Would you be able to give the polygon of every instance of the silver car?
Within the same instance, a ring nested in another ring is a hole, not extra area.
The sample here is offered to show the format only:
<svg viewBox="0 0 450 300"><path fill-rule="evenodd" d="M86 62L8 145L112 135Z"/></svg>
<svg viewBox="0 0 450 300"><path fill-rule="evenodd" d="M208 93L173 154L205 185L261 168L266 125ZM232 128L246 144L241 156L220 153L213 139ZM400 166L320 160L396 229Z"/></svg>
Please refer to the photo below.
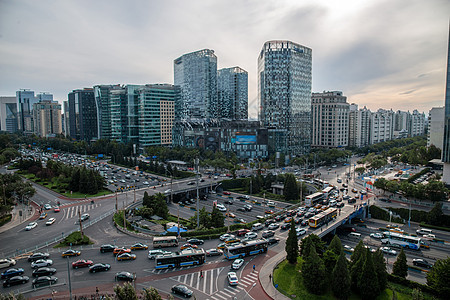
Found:
<svg viewBox="0 0 450 300"><path fill-rule="evenodd" d="M53 263L53 261L49 259L40 259L36 261L31 263L31 267L34 269L38 268L51 266Z"/></svg>

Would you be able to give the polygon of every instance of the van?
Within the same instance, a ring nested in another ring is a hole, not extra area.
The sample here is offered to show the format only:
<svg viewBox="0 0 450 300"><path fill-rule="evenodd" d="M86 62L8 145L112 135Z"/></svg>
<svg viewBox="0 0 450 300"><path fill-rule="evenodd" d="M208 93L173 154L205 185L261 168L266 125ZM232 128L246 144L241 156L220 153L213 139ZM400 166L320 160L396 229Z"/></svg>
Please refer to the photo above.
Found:
<svg viewBox="0 0 450 300"><path fill-rule="evenodd" d="M350 232L349 235L350 238L360 239L361 238L361 234L359 233L354 232Z"/></svg>
<svg viewBox="0 0 450 300"><path fill-rule="evenodd" d="M415 231L417 232L415 233L424 235L431 234L432 234L432 230L423 228L421 228Z"/></svg>
<svg viewBox="0 0 450 300"><path fill-rule="evenodd" d="M252 231L256 231L261 230L265 227L264 226L262 223L255 223L252 227Z"/></svg>

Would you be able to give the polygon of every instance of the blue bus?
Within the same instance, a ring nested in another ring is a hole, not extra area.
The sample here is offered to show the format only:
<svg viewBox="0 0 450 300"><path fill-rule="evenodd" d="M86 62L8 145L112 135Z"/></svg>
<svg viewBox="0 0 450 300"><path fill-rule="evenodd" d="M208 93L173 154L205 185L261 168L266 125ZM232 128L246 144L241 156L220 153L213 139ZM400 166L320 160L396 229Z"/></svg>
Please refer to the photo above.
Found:
<svg viewBox="0 0 450 300"><path fill-rule="evenodd" d="M202 265L205 261L206 255L203 249L185 249L184 251L178 252L162 255L157 255L155 259L155 269L172 269L177 267L181 267L195 265Z"/></svg>
<svg viewBox="0 0 450 300"><path fill-rule="evenodd" d="M253 240L237 244L238 245L226 245L224 249L224 255L228 260L239 258L243 258L246 256L254 255L267 252L268 244L267 240L263 239L256 239L258 240Z"/></svg>

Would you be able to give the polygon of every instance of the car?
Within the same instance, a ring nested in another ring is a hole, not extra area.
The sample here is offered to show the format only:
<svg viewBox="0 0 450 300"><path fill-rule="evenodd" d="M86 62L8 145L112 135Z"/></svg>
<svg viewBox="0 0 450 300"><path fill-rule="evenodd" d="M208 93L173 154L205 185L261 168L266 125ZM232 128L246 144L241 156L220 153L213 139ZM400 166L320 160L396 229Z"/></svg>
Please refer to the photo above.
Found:
<svg viewBox="0 0 450 300"><path fill-rule="evenodd" d="M372 233L371 232L370 237L377 239L380 239L384 236L380 233Z"/></svg>
<svg viewBox="0 0 450 300"><path fill-rule="evenodd" d="M229 238L225 240L225 243L228 244L236 243L240 242L240 239L239 239L235 237L231 237L233 238Z"/></svg>
<svg viewBox="0 0 450 300"><path fill-rule="evenodd" d="M432 268L433 265L424 259L418 258L420 259L413 259L413 265L421 267L430 268Z"/></svg>
<svg viewBox="0 0 450 300"><path fill-rule="evenodd" d="M102 253L109 252L113 252L117 247L113 245L109 244L105 244L100 247L100 252Z"/></svg>
<svg viewBox="0 0 450 300"><path fill-rule="evenodd" d="M240 269L240 268L244 263L244 259L238 259L234 260L231 267L232 267L232 269L236 270Z"/></svg>
<svg viewBox="0 0 450 300"><path fill-rule="evenodd" d="M71 249L67 250L62 253L62 257L66 257L77 256L81 255L81 251L73 250L74 249Z"/></svg>
<svg viewBox="0 0 450 300"><path fill-rule="evenodd" d="M233 200L229 199L228 199L224 201L224 203L229 205L233 205Z"/></svg>
<svg viewBox="0 0 450 300"><path fill-rule="evenodd" d="M49 253L45 253L37 252L28 257L28 262L32 262L42 259L47 259L51 256L50 255Z"/></svg>
<svg viewBox="0 0 450 300"><path fill-rule="evenodd" d="M193 295L193 291L191 290L186 286L182 284L178 284L174 286L173 285L171 289L172 293L181 295L187 298L192 296Z"/></svg>
<svg viewBox="0 0 450 300"><path fill-rule="evenodd" d="M391 255L397 255L397 251L394 250L388 247L381 247L380 249L383 253Z"/></svg>
<svg viewBox="0 0 450 300"><path fill-rule="evenodd" d="M376 251L376 250L366 245L363 246L371 252L371 253L375 253Z"/></svg>
<svg viewBox="0 0 450 300"><path fill-rule="evenodd" d="M94 273L103 271L107 271L111 268L110 264L98 263L97 263L93 265L89 268L89 272L92 273Z"/></svg>
<svg viewBox="0 0 450 300"><path fill-rule="evenodd" d="M34 229L38 225L37 222L32 222L28 224L25 229L27 231Z"/></svg>
<svg viewBox="0 0 450 300"><path fill-rule="evenodd" d="M56 218L52 218L54 217L51 218L50 217L46 223L47 226L49 226L53 224L56 220Z"/></svg>
<svg viewBox="0 0 450 300"><path fill-rule="evenodd" d="M274 230L279 228L281 226L277 223L273 223L269 225L268 228L270 230Z"/></svg>
<svg viewBox="0 0 450 300"><path fill-rule="evenodd" d="M237 236L245 236L246 232L247 233L251 231L248 229L239 229L236 233Z"/></svg>
<svg viewBox="0 0 450 300"><path fill-rule="evenodd" d="M55 284L57 282L58 278L53 276L49 277L50 276L44 276L36 278L32 282L32 287L43 286Z"/></svg>
<svg viewBox="0 0 450 300"><path fill-rule="evenodd" d="M159 249L157 250L149 250L148 257L150 259L154 259L157 257L155 256L162 255L170 254L173 252L160 250Z"/></svg>
<svg viewBox="0 0 450 300"><path fill-rule="evenodd" d="M136 255L135 254L127 253L123 253L119 255L118 254L117 259L118 261L127 260L134 260L136 259Z"/></svg>
<svg viewBox="0 0 450 300"><path fill-rule="evenodd" d="M269 205L270 207L275 206L275 202L274 201L268 200L267 203L268 207Z"/></svg>
<svg viewBox="0 0 450 300"><path fill-rule="evenodd" d="M3 259L0 259L0 268L5 268L14 266L16 264L16 260L12 259L7 258Z"/></svg>
<svg viewBox="0 0 450 300"><path fill-rule="evenodd" d="M187 240L187 243L194 245L200 245L204 244L204 240L194 238L192 239Z"/></svg>
<svg viewBox="0 0 450 300"><path fill-rule="evenodd" d="M245 208L241 207L237 208L237 211L242 212L247 212L247 210Z"/></svg>
<svg viewBox="0 0 450 300"><path fill-rule="evenodd" d="M225 191L224 190L223 195L231 195L231 192Z"/></svg>
<svg viewBox="0 0 450 300"><path fill-rule="evenodd" d="M338 202L336 205L337 208L340 208L344 207L345 204L342 202Z"/></svg>
<svg viewBox="0 0 450 300"><path fill-rule="evenodd" d="M296 228L296 232L297 236L301 236L305 234L306 234L306 230L303 228Z"/></svg>
<svg viewBox="0 0 450 300"><path fill-rule="evenodd" d="M275 234L275 232L270 230L266 230L262 232L262 237L265 238L269 238L274 236Z"/></svg>
<svg viewBox="0 0 450 300"><path fill-rule="evenodd" d="M149 185L149 182L148 181L144 181L143 184L145 185Z"/></svg>
<svg viewBox="0 0 450 300"><path fill-rule="evenodd" d="M132 282L134 279L134 275L132 273L124 271L123 271L116 273L115 278L116 281L125 281Z"/></svg>
<svg viewBox="0 0 450 300"><path fill-rule="evenodd" d="M291 217L286 217L284 220L285 223L289 223L294 219Z"/></svg>
<svg viewBox="0 0 450 300"><path fill-rule="evenodd" d="M220 250L225 248L226 244L227 243L221 243L217 245L219 246L215 247Z"/></svg>
<svg viewBox="0 0 450 300"><path fill-rule="evenodd" d="M357 193L358 192L356 188L352 188L351 190L353 193Z"/></svg>
<svg viewBox="0 0 450 300"><path fill-rule="evenodd" d="M235 272L228 272L227 277L229 285L234 285L232 286L238 285L238 278Z"/></svg>
<svg viewBox="0 0 450 300"><path fill-rule="evenodd" d="M258 235L257 233L253 232L249 232L245 234L245 238L248 240L250 240L257 239Z"/></svg>
<svg viewBox="0 0 450 300"><path fill-rule="evenodd" d="M148 246L144 244L140 243L136 243L131 246L131 250L147 250L148 248Z"/></svg>
<svg viewBox="0 0 450 300"><path fill-rule="evenodd" d="M282 230L286 230L290 229L291 225L290 223L286 223L282 225L281 228Z"/></svg>
<svg viewBox="0 0 450 300"><path fill-rule="evenodd" d="M218 238L222 241L224 241L229 238L234 238L235 236L231 234L230 234L227 233L222 235Z"/></svg>
<svg viewBox="0 0 450 300"><path fill-rule="evenodd" d="M242 207L247 211L251 211L252 209L252 205L247 204Z"/></svg>
<svg viewBox="0 0 450 300"><path fill-rule="evenodd" d="M219 211L224 212L228 211L227 210L226 208L222 203L221 205L220 203L216 205L216 207Z"/></svg>
<svg viewBox="0 0 450 300"><path fill-rule="evenodd" d="M40 259L31 263L31 268L36 269L38 268L51 266L53 263L53 261L49 259Z"/></svg>
<svg viewBox="0 0 450 300"><path fill-rule="evenodd" d="M39 216L39 219L45 219L47 217L47 213L44 212L40 214L42 215Z"/></svg>
<svg viewBox="0 0 450 300"><path fill-rule="evenodd" d="M391 200L387 198L378 198L378 200L384 202L391 203Z"/></svg>
<svg viewBox="0 0 450 300"><path fill-rule="evenodd" d="M3 287L9 287L15 285L27 283L29 281L29 277L27 276L13 276L15 277L7 278L3 283Z"/></svg>
<svg viewBox="0 0 450 300"><path fill-rule="evenodd" d="M367 193L367 191L365 190L360 190L360 194L362 195L366 195Z"/></svg>
<svg viewBox="0 0 450 300"><path fill-rule="evenodd" d="M294 220L295 225L296 224L300 224L302 220L302 218L300 217L296 218Z"/></svg>
<svg viewBox="0 0 450 300"><path fill-rule="evenodd" d="M75 269L86 267L89 267L93 265L93 261L91 260L87 260L81 259L72 263L72 267Z"/></svg>
<svg viewBox="0 0 450 300"><path fill-rule="evenodd" d="M279 242L281 240L278 238L269 238L271 239L267 239L269 245L275 244Z"/></svg>
<svg viewBox="0 0 450 300"><path fill-rule="evenodd" d="M193 244L187 243L185 244L184 244L179 248L182 250L186 249L191 248L197 249L198 247L198 246Z"/></svg>
<svg viewBox="0 0 450 300"><path fill-rule="evenodd" d="M206 251L206 256L219 256L223 254L223 251L222 251L218 249L210 249Z"/></svg>
<svg viewBox="0 0 450 300"><path fill-rule="evenodd" d="M33 276L35 277L46 276L50 276L56 273L57 272L55 268L42 267L42 268L35 269L32 273Z"/></svg>
<svg viewBox="0 0 450 300"><path fill-rule="evenodd" d="M12 268L5 271L6 272L1 273L1 279L5 279L10 278L16 276L22 275L24 273L24 269L22 268Z"/></svg>
<svg viewBox="0 0 450 300"><path fill-rule="evenodd" d="M123 247L118 247L113 250L113 254L115 255L119 255L125 253L131 253L131 249Z"/></svg>
<svg viewBox="0 0 450 300"><path fill-rule="evenodd" d="M80 219L81 221L82 222L89 219L90 215L88 213L84 213L86 214L81 215Z"/></svg>
<svg viewBox="0 0 450 300"><path fill-rule="evenodd" d="M347 245L344 245L344 247L343 245L344 251L353 252L354 252L354 248L351 247Z"/></svg>
<svg viewBox="0 0 450 300"><path fill-rule="evenodd" d="M51 210L51 208L52 208L50 204L48 204L48 203L44 205L44 209L47 210Z"/></svg>
<svg viewBox="0 0 450 300"><path fill-rule="evenodd" d="M433 234L425 234L424 236L423 234L423 239L429 240L433 240L437 237Z"/></svg>
<svg viewBox="0 0 450 300"><path fill-rule="evenodd" d="M274 214L275 213L274 210L270 209L266 209L265 212L265 214Z"/></svg>

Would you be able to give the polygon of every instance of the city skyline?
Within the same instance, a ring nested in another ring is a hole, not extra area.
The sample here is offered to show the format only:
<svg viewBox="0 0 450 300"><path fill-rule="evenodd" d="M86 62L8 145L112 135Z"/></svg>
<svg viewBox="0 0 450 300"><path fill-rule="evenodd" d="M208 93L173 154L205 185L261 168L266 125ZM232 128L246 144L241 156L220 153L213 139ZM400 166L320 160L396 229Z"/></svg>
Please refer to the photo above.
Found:
<svg viewBox="0 0 450 300"><path fill-rule="evenodd" d="M216 51L218 69L238 66L248 71L249 117L257 118L257 58L263 44L269 40L282 39L301 44L312 49L312 92L340 90L348 97L348 102L367 107L373 111L379 108L398 110L418 109L427 113L431 108L444 105L448 23L449 1L401 1L372 1L361 3L353 1L341 1L337 3L322 1L283 2L257 1L240 2L220 1L205 4L199 1L167 1L160 3L137 1L131 4L103 2L0 1L0 67L3 71L0 80L0 96L13 96L18 89L28 88L37 92L50 92L61 104L72 90L102 84L126 84L173 83L173 60L184 54L207 48Z"/></svg>

